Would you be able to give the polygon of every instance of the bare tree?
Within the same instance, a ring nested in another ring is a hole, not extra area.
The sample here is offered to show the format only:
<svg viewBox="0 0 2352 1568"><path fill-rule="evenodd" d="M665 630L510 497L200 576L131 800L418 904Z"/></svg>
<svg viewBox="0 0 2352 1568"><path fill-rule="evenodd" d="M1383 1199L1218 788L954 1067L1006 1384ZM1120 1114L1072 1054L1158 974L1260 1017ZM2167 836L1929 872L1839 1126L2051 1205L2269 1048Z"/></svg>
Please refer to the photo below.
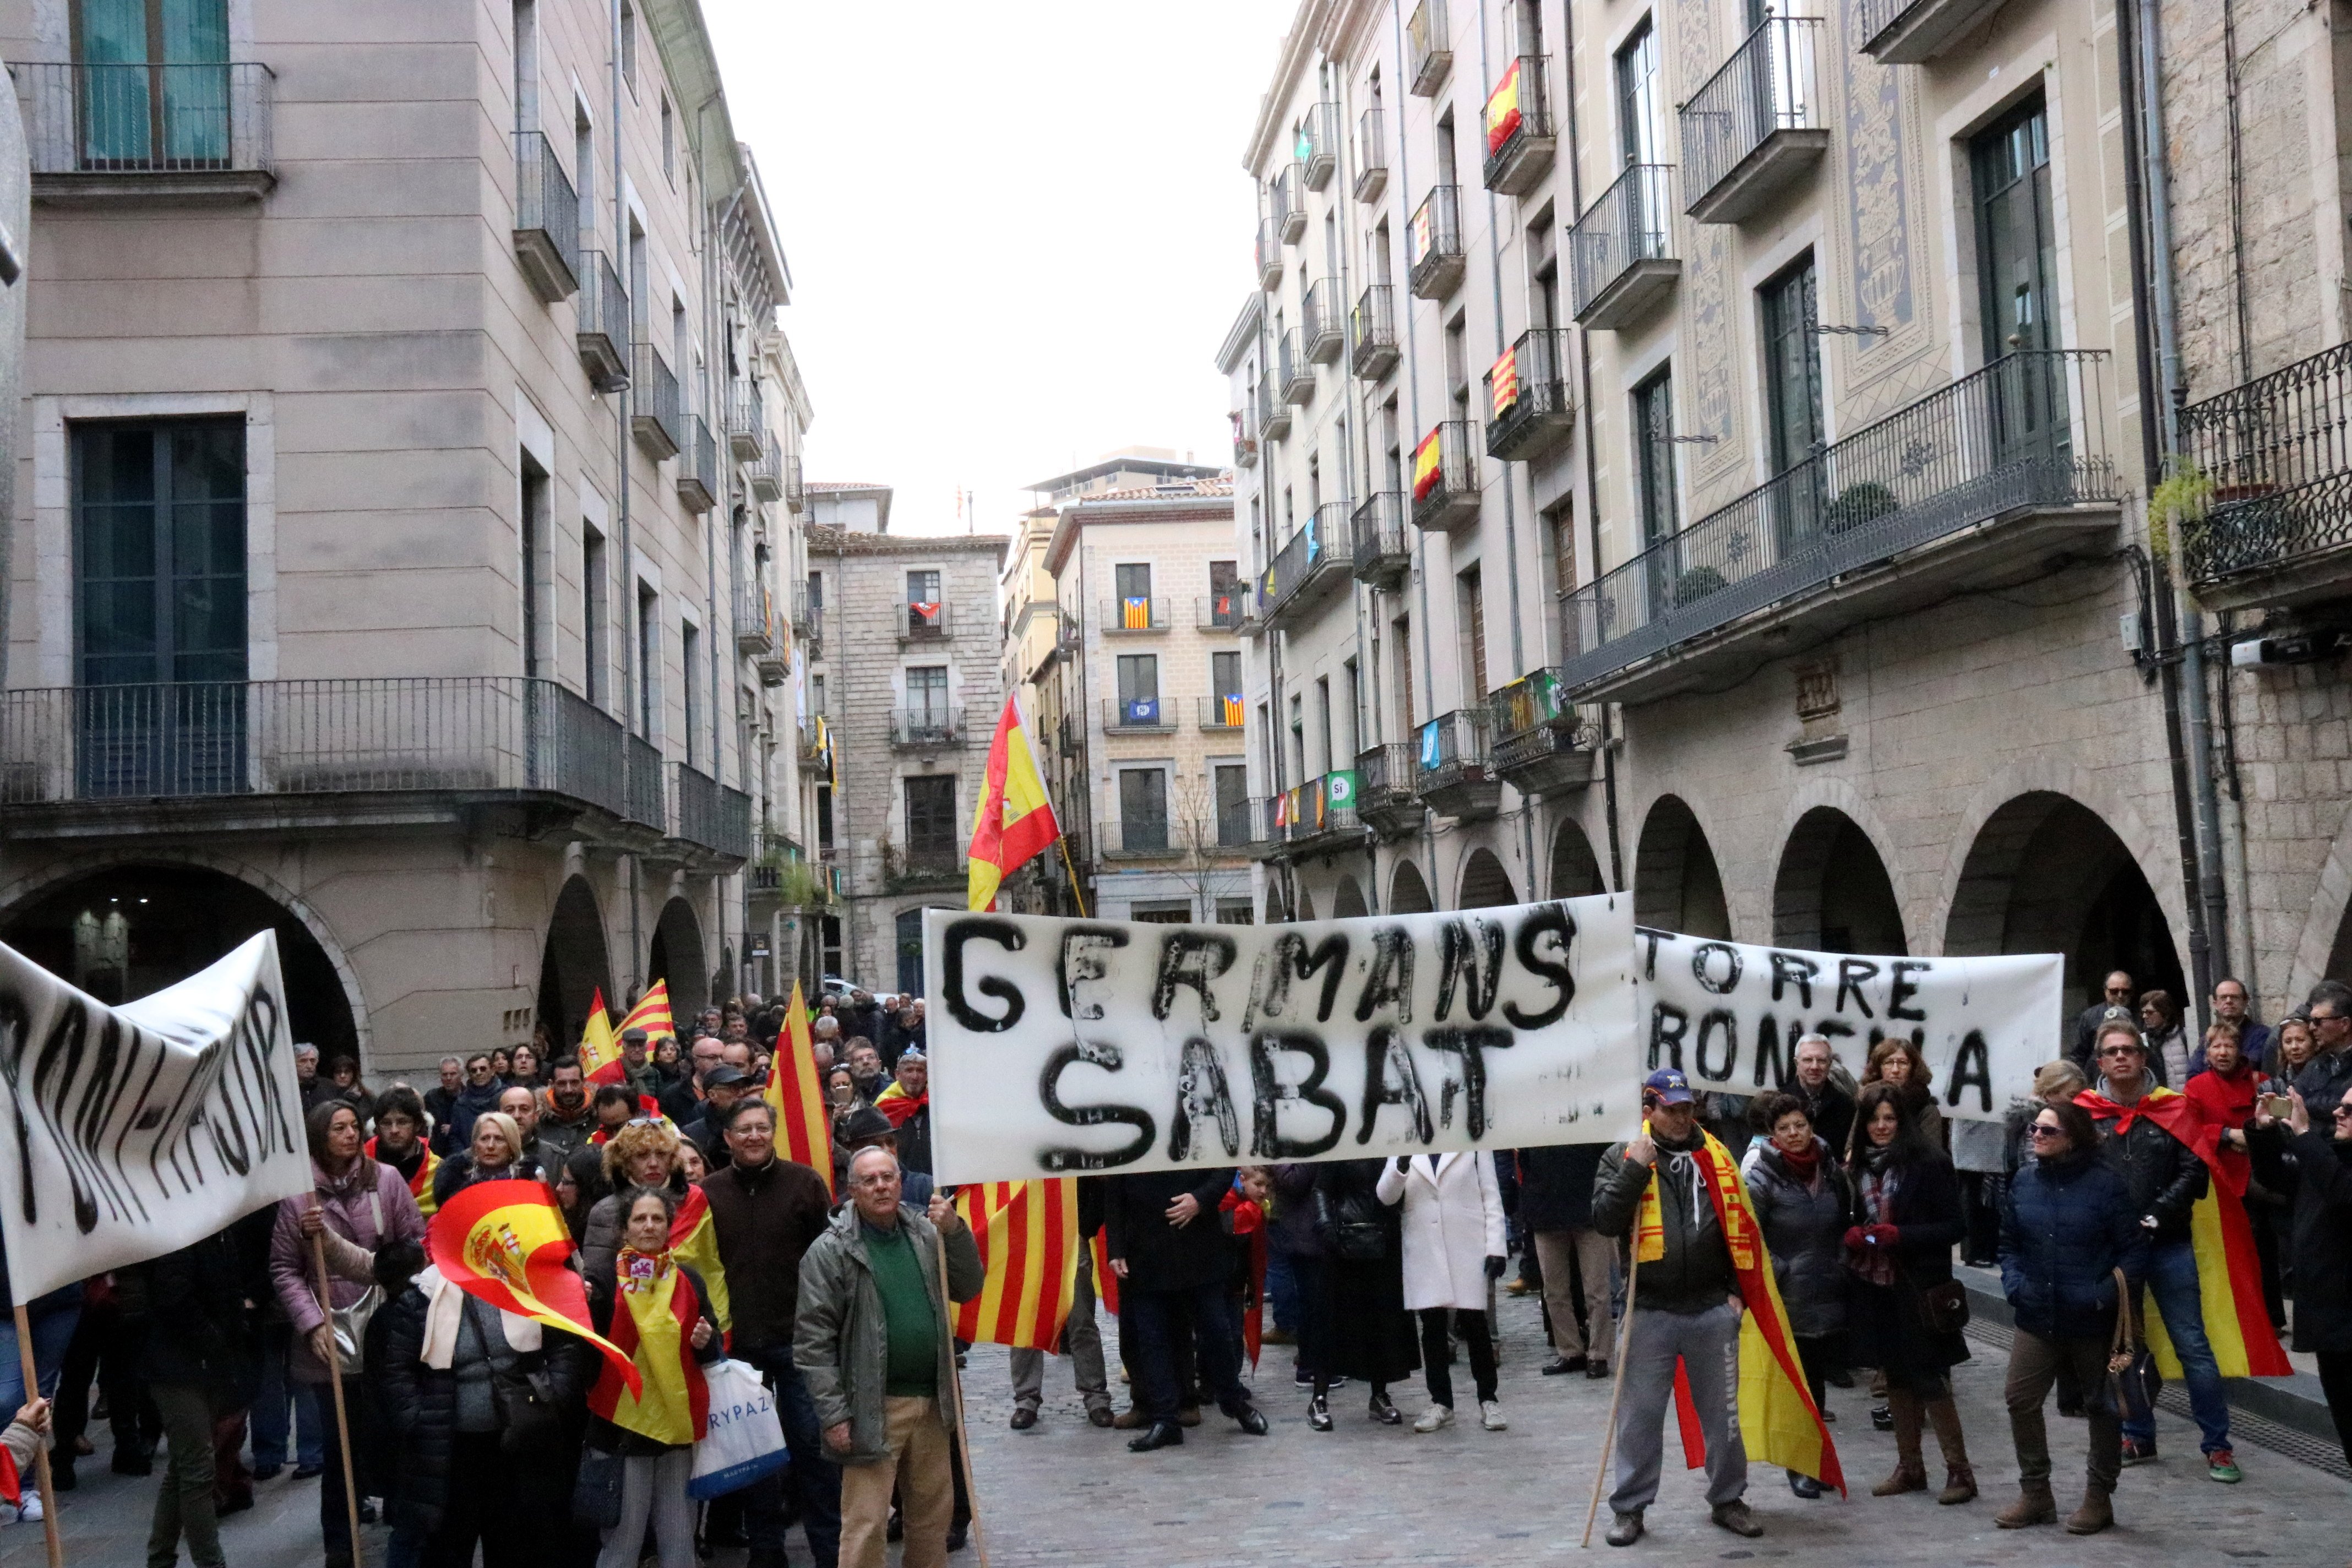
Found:
<svg viewBox="0 0 2352 1568"><path fill-rule="evenodd" d="M1214 793L1205 771L1199 776L1178 775L1171 803L1169 846L1179 857L1173 871L1186 888L1204 923L1214 923L1219 899L1248 900L1250 881L1240 847L1223 843Z"/></svg>

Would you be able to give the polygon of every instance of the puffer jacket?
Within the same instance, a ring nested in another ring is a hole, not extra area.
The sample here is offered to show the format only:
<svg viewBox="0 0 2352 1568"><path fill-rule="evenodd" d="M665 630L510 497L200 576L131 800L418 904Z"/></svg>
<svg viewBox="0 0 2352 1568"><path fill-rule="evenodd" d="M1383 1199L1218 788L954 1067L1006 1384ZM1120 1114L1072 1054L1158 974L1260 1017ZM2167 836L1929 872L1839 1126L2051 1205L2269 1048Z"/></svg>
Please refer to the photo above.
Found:
<svg viewBox="0 0 2352 1568"><path fill-rule="evenodd" d="M849 1450L830 1457L852 1465L888 1462L884 1402L888 1349L882 1303L866 1254L860 1217L854 1203L845 1205L802 1258L793 1360L814 1404L820 1431L847 1422L852 1428ZM938 1313L938 1385L943 1392L953 1386L955 1346L946 1301L968 1301L983 1289L986 1275L970 1227L961 1224L945 1238L946 1280L939 1279L940 1235L922 1212L902 1205L898 1216L917 1256L928 1294ZM949 1400L938 1402L943 1429L954 1420Z"/></svg>
<svg viewBox="0 0 2352 1568"><path fill-rule="evenodd" d="M2197 1154L2147 1114L2133 1116L2128 1131L2117 1136L2115 1118L2098 1121L2102 1161L2125 1180L2137 1216L2153 1215L2158 1222L2151 1239L2159 1245L2189 1239L2191 1211L2207 1191L2209 1177L2206 1166ZM2099 1091L2106 1092L2104 1079Z"/></svg>
<svg viewBox="0 0 2352 1568"><path fill-rule="evenodd" d="M1772 1262L1775 1279L1795 1336L1819 1339L1841 1332L1846 1327L1846 1302L1842 1239L1853 1202L1851 1183L1824 1142L1815 1137L1820 1162L1810 1183L1797 1178L1776 1147L1762 1150L1746 1176L1752 1206Z"/></svg>
<svg viewBox="0 0 2352 1568"><path fill-rule="evenodd" d="M1692 1315L1712 1310L1738 1293L1738 1281L1715 1210L1694 1160L1677 1160L1675 1155L1697 1152L1696 1132L1692 1146L1678 1150L1658 1142L1654 1171L1626 1159L1624 1142L1613 1143L1602 1155L1596 1176L1592 1206L1592 1227L1606 1236L1627 1240L1633 1236L1642 1196L1654 1174L1659 1180L1664 1252L1660 1259L1638 1263L1637 1308Z"/></svg>
<svg viewBox="0 0 2352 1568"><path fill-rule="evenodd" d="M2009 1183L2002 1205L1999 1253L2004 1294L2012 1308L2017 1327L2044 1339L2110 1339L2116 1323L2116 1290L2113 1270L2119 1267L2135 1279L2144 1272L2147 1235L2125 1179L2091 1151L2078 1151L2060 1158L2037 1160L2022 1165Z"/></svg>
<svg viewBox="0 0 2352 1568"><path fill-rule="evenodd" d="M405 1183L392 1166L362 1155L341 1177L331 1177L313 1162L314 1193L281 1200L271 1237L270 1272L276 1294L295 1331L290 1369L296 1382L320 1384L329 1380L326 1367L312 1352L307 1336L326 1319L317 1298L312 1249L300 1232L300 1216L314 1202L322 1209L327 1231L353 1245L349 1248L325 1247L331 1269L331 1302L337 1310L355 1305L373 1284L372 1257L387 1240L424 1241L426 1225Z"/></svg>

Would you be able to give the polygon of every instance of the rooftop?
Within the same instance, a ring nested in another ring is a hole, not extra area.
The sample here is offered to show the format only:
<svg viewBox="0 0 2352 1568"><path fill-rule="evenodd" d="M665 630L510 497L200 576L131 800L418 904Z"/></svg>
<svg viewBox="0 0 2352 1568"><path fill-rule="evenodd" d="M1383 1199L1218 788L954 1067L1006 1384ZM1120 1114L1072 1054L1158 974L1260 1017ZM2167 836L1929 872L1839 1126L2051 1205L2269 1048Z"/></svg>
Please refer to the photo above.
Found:
<svg viewBox="0 0 2352 1568"><path fill-rule="evenodd" d="M1216 467L1177 460L1175 453L1166 448L1139 447L1123 448L1071 471L1033 483L1027 489L1045 494L1056 501L1092 498L1102 489L1131 488L1133 479L1177 480L1216 478L1222 470Z"/></svg>

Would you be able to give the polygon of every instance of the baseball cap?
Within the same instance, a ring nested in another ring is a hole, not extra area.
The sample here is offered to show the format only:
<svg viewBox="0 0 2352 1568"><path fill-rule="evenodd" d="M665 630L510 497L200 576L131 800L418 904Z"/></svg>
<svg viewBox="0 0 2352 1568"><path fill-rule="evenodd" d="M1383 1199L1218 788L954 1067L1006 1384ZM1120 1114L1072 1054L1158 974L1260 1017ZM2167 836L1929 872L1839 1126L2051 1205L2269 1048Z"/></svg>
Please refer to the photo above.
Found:
<svg viewBox="0 0 2352 1568"><path fill-rule="evenodd" d="M1669 1105L1694 1103L1696 1098L1684 1073L1675 1068L1663 1068L1649 1075L1643 1081L1644 1091L1655 1094L1660 1103Z"/></svg>
<svg viewBox="0 0 2352 1568"><path fill-rule="evenodd" d="M730 1065L722 1062L705 1074L702 1080L705 1089L738 1086L753 1081L751 1076Z"/></svg>

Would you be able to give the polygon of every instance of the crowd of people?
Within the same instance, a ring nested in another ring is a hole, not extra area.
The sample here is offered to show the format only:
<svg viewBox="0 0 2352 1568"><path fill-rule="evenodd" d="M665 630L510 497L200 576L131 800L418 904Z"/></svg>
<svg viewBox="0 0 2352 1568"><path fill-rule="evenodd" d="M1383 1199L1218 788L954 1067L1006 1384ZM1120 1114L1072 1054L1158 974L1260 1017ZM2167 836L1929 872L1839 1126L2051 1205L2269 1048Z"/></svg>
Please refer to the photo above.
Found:
<svg viewBox="0 0 2352 1568"><path fill-rule="evenodd" d="M793 1535L816 1564L875 1568L900 1538L909 1568L934 1568L962 1544L971 1512L958 1447L953 1306L983 1288L976 1239L932 1180L923 1005L856 993L820 1002L809 1025L833 1126L833 1180L780 1155L765 1082L785 1019L756 998L705 1011L674 1038L625 1032L611 1082L591 1082L575 1057L527 1046L443 1060L433 1086L366 1088L352 1063L299 1056L315 1188L189 1247L27 1304L39 1380L0 1447L52 1442L56 1485L72 1489L97 1385L120 1473L151 1474L163 1450L149 1562L224 1563L217 1522L286 1468L319 1483L318 1522L329 1568L351 1562L352 1513L389 1524L393 1568L520 1565L688 1568L700 1548L743 1545L754 1568L781 1568ZM2019 1484L1994 1522L2024 1529L2061 1519L2046 1404L2084 1422L2084 1489L2063 1527L2083 1535L2109 1527L2121 1468L2158 1458L2147 1411L2116 1394L2110 1352L2140 1338L2143 1295L2181 1363L2210 1479L2241 1479L2189 1224L2211 1180L2241 1193L2256 1229L2270 1311L2316 1363L2348 1459L2352 1428L2352 987L2326 982L2288 1018L2255 1024L2237 981L2216 987L2210 1026L2190 1048L2173 1000L2116 975L2007 1124L1946 1120L1916 1046L1882 1039L1853 1075L1822 1036L1799 1041L1785 1087L1748 1098L1699 1093L1672 1067L1644 1081L1643 1131L1621 1143L1083 1176L1076 1185L1082 1257L1062 1342L1088 1419L1143 1454L1181 1446L1210 1402L1245 1436L1270 1431L1245 1371L1263 1343L1286 1346L1310 1431L1333 1431L1335 1397L1352 1385L1370 1423L1429 1435L1457 1424L1456 1363L1465 1362L1479 1429L1505 1430L1492 1323L1498 1289L1536 1298L1549 1343L1545 1375L1619 1380L1609 1542L1638 1542L1657 1493L1678 1365L1703 1441L1710 1520L1735 1535L1757 1536L1738 1413L1741 1322L1759 1305L1736 1237L1761 1235L1803 1384L1828 1420L1831 1388L1862 1388L1897 1458L1873 1495L1926 1492L1958 1507L1980 1491L1950 1373L1972 1355L1958 1260L1995 1264L2016 1324L2004 1389ZM570 1229L594 1330L633 1361L635 1387L587 1340L485 1305L427 1263L428 1219L468 1186L514 1178L545 1183ZM772 1388L791 1463L739 1491L698 1504L688 1487L713 1363L727 1355ZM1013 1429L1041 1421L1045 1352L1012 1354ZM1814 1475L1790 1470L1797 1499L1823 1495Z"/></svg>

